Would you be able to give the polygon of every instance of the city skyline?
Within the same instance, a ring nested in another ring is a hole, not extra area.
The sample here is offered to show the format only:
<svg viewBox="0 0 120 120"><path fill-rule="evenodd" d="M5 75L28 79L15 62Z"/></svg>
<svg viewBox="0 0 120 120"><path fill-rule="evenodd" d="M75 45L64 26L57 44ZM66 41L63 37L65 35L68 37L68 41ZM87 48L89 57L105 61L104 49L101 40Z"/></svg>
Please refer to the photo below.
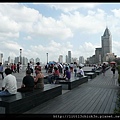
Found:
<svg viewBox="0 0 120 120"><path fill-rule="evenodd" d="M120 47L119 43L120 33L119 34L120 28L120 23L119 25L120 17L119 13L120 3L0 3L0 14L1 18L0 23L0 41L1 45L0 53L3 53L4 60L7 60L9 56L14 59L16 56L20 56L20 49L22 49L22 56L29 58L27 59L34 58L39 58L43 63L47 61L47 57L46 53L48 53L48 57L49 61L53 60L58 62L59 55L63 55L64 62L65 61L65 57L68 53L68 51L71 51L72 57L75 58L79 58L79 56L83 56L86 59L91 56L95 54L95 49L101 47L101 38L107 26L111 32L112 36L112 52L116 54L120 58L119 47Z"/></svg>
<svg viewBox="0 0 120 120"><path fill-rule="evenodd" d="M15 58L11 58L10 56L6 59L8 60L4 60L3 55L4 57L4 55L0 53L0 62L4 63L2 64L7 64L8 63L9 64L14 63L18 63L19 62L23 64L28 64L30 61L34 63L34 64L38 62L42 63L42 64L46 64L50 62L52 62L47 59L46 63L45 61L44 63L40 61L40 58L36 57L38 58L32 58L28 59L27 57L21 56L21 52L20 51L20 56L16 56ZM78 62L79 64L79 62L80 57L84 57L82 56L81 56L78 58L73 58L71 55L71 51L68 51L68 55L65 55L69 57L66 58L66 56L64 61L63 59L63 55L59 55L59 56L57 61L54 62L65 63L71 63ZM83 60L82 63L84 63ZM70 57L69 55L70 53ZM53 59L52 61L54 61Z"/></svg>

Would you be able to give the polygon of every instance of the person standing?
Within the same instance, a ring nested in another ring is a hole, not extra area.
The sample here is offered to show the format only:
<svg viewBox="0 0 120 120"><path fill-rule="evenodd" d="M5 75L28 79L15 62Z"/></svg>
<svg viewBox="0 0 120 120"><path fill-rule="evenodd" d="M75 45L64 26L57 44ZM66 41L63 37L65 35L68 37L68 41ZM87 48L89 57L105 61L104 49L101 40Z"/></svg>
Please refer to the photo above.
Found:
<svg viewBox="0 0 120 120"><path fill-rule="evenodd" d="M46 73L48 73L48 69L49 67L48 62L45 66Z"/></svg>
<svg viewBox="0 0 120 120"><path fill-rule="evenodd" d="M0 74L2 75L2 79L4 79L3 70L3 66L1 61L0 63Z"/></svg>
<svg viewBox="0 0 120 120"><path fill-rule="evenodd" d="M3 80L2 85L2 90L0 92L0 96L6 96L15 95L17 92L17 83L16 78L13 74L12 76L12 72L10 68L6 68L5 71L6 76L5 77Z"/></svg>
<svg viewBox="0 0 120 120"><path fill-rule="evenodd" d="M17 71L19 74L19 70L20 66L18 61L17 66Z"/></svg>
<svg viewBox="0 0 120 120"><path fill-rule="evenodd" d="M105 76L106 66L105 62L104 64L103 62L102 68L103 76Z"/></svg>
<svg viewBox="0 0 120 120"><path fill-rule="evenodd" d="M14 73L16 73L16 64L14 62Z"/></svg>
<svg viewBox="0 0 120 120"><path fill-rule="evenodd" d="M21 62L19 62L19 71L22 72L22 68L23 66Z"/></svg>
<svg viewBox="0 0 120 120"><path fill-rule="evenodd" d="M30 67L31 73L33 76L33 72L34 66L32 61L30 61Z"/></svg>
<svg viewBox="0 0 120 120"><path fill-rule="evenodd" d="M115 76L116 65L114 63L112 66L112 69L111 69L113 73L113 76Z"/></svg>
<svg viewBox="0 0 120 120"><path fill-rule="evenodd" d="M74 77L76 77L77 73L77 63L75 61L73 66L74 70Z"/></svg>

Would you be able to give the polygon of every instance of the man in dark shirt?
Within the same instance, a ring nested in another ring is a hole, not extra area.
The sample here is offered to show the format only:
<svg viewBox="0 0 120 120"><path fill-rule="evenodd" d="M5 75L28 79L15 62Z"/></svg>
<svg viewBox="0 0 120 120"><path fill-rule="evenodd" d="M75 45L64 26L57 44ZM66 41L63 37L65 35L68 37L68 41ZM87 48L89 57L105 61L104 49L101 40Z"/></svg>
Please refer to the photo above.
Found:
<svg viewBox="0 0 120 120"><path fill-rule="evenodd" d="M18 88L17 91L19 92L23 92L32 91L34 88L34 79L31 75L31 70L27 70L26 73L26 75L23 79L21 87L22 88Z"/></svg>

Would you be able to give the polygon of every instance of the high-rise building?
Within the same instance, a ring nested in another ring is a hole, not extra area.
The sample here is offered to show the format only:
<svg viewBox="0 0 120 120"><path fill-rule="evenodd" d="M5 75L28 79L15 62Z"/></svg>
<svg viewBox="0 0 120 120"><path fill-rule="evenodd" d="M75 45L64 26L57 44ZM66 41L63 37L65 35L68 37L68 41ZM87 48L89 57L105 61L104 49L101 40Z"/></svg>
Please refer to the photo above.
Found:
<svg viewBox="0 0 120 120"><path fill-rule="evenodd" d="M102 37L101 36L102 50L102 56L104 62L104 59L107 53L112 53L112 37L110 32L108 28L106 26L106 28Z"/></svg>
<svg viewBox="0 0 120 120"><path fill-rule="evenodd" d="M79 58L79 64L82 63L82 65L85 61L84 62L84 58L85 57L81 56Z"/></svg>
<svg viewBox="0 0 120 120"><path fill-rule="evenodd" d="M65 61L67 64L68 62L68 56L66 54Z"/></svg>
<svg viewBox="0 0 120 120"><path fill-rule="evenodd" d="M23 65L27 65L28 63L28 59L25 57L23 57Z"/></svg>
<svg viewBox="0 0 120 120"><path fill-rule="evenodd" d="M59 55L58 63L59 61L59 63L63 63L63 56L61 55Z"/></svg>
<svg viewBox="0 0 120 120"><path fill-rule="evenodd" d="M95 53L95 63L100 64L101 64L102 59L101 61L102 58L101 56L102 54L102 48L96 48Z"/></svg>
<svg viewBox="0 0 120 120"><path fill-rule="evenodd" d="M17 64L19 61L20 63L20 57L15 57L14 63Z"/></svg>
<svg viewBox="0 0 120 120"><path fill-rule="evenodd" d="M9 55L8 60L9 65L11 63L11 59Z"/></svg>
<svg viewBox="0 0 120 120"><path fill-rule="evenodd" d="M1 52L0 57L0 62L4 63L3 62L3 54Z"/></svg>
<svg viewBox="0 0 120 120"><path fill-rule="evenodd" d="M68 63L71 63L71 51L68 51Z"/></svg>

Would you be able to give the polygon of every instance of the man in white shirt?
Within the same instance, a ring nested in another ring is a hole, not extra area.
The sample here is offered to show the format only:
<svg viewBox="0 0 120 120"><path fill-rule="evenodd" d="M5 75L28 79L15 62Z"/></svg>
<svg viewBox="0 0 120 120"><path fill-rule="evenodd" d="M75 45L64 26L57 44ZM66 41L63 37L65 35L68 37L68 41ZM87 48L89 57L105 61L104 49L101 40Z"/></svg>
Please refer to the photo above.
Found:
<svg viewBox="0 0 120 120"><path fill-rule="evenodd" d="M6 96L13 95L17 93L17 84L16 77L11 74L13 72L9 69L11 68L6 68L5 71L6 76L5 77L2 82L2 90L0 92L0 96Z"/></svg>

